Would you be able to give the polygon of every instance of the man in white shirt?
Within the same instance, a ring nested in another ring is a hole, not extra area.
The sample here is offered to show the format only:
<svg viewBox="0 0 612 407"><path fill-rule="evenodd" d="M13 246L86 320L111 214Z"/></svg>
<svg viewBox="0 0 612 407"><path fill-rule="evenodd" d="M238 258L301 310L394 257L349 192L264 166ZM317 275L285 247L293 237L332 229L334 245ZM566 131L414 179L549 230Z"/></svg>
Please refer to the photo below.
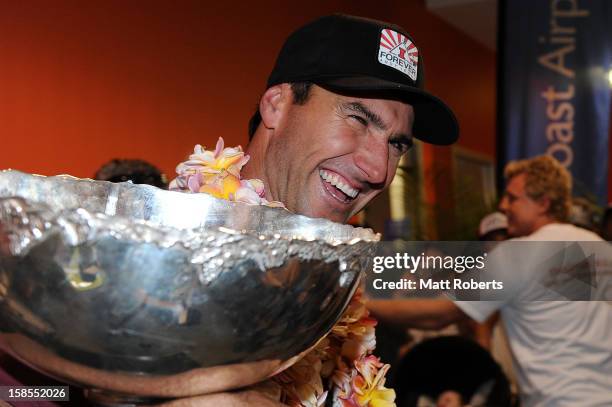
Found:
<svg viewBox="0 0 612 407"><path fill-rule="evenodd" d="M534 247L525 257L533 257L530 261L518 257L502 263L517 269L504 299L492 301L452 301L448 299L371 301L370 308L379 319L410 327L439 328L468 316L481 322L496 311L500 311L509 339L518 376L523 406L612 406L612 304L605 301L537 301L542 291L541 285L535 289L538 271L530 267L521 268L522 264L541 264L535 259L545 256ZM505 174L508 184L499 208L508 216L508 231L514 241L539 242L573 242L602 241L593 233L566 223L570 205L571 175L555 160L545 155L531 159L513 162L506 167Z"/></svg>

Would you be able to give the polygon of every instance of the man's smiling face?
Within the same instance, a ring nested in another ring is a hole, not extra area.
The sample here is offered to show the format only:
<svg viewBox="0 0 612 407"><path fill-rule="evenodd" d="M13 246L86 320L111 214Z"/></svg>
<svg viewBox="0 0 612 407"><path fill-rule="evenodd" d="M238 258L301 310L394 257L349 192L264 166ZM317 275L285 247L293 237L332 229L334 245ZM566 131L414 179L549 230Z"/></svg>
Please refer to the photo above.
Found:
<svg viewBox="0 0 612 407"><path fill-rule="evenodd" d="M505 192L499 205L499 209L507 216L508 222L508 232L510 236L515 237L527 236L535 232L546 218L547 214L548 206L539 201L532 199L527 193L526 184L527 180L525 172L511 178L508 182Z"/></svg>
<svg viewBox="0 0 612 407"><path fill-rule="evenodd" d="M343 223L360 210L391 183L402 155L409 149L412 143L411 133L414 116L412 107L406 103L394 100L364 98L340 95L313 85L308 99L304 105L292 104L286 111L269 143L265 161L267 185L273 199L281 201L293 212L312 217L324 218Z"/></svg>

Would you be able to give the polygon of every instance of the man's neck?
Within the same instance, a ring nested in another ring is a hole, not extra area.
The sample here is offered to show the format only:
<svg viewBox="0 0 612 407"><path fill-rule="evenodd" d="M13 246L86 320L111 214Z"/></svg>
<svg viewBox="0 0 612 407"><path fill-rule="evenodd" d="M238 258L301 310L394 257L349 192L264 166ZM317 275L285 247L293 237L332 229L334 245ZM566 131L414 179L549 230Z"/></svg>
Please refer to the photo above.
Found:
<svg viewBox="0 0 612 407"><path fill-rule="evenodd" d="M245 153L251 157L242 170L241 175L242 178L251 179L255 178L260 180L264 183L265 189L266 199L273 200L270 193L269 188L268 181L266 176L264 158L265 157L266 143L254 138L247 147Z"/></svg>
<svg viewBox="0 0 612 407"><path fill-rule="evenodd" d="M544 226L554 223L560 223L559 221L555 219L548 216L539 219L535 222L532 233L534 233Z"/></svg>

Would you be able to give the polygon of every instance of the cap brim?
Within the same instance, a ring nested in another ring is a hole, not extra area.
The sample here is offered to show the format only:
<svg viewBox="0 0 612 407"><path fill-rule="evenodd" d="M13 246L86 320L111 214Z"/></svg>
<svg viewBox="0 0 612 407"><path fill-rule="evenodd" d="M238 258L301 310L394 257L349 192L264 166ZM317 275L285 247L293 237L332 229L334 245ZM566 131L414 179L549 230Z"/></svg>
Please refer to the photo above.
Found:
<svg viewBox="0 0 612 407"><path fill-rule="evenodd" d="M327 87L332 90L343 91L351 93L364 93L364 96L377 96L388 98L398 99L412 105L415 115L415 119L413 127L413 137L425 142L438 145L448 145L454 143L459 138L459 127L456 117L449 107L438 98L421 89L372 77L353 76L353 77L334 78L330 77L311 79L314 83Z"/></svg>

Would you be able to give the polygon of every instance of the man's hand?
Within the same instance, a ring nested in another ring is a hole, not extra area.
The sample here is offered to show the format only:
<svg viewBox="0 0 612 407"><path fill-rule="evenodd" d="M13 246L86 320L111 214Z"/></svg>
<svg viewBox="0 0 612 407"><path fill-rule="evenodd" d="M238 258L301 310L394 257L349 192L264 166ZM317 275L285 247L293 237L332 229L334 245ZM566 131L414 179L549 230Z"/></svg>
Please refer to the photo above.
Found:
<svg viewBox="0 0 612 407"><path fill-rule="evenodd" d="M375 318L390 324L406 328L430 329L434 330L443 328L468 317L449 299L441 298L439 299L404 299L382 300L370 300L365 304Z"/></svg>
<svg viewBox="0 0 612 407"><path fill-rule="evenodd" d="M167 407L240 407L244 406L261 407L287 407L278 401L280 398L280 387L275 383L271 381L266 381L240 391L211 394L179 399L164 403L160 406Z"/></svg>

